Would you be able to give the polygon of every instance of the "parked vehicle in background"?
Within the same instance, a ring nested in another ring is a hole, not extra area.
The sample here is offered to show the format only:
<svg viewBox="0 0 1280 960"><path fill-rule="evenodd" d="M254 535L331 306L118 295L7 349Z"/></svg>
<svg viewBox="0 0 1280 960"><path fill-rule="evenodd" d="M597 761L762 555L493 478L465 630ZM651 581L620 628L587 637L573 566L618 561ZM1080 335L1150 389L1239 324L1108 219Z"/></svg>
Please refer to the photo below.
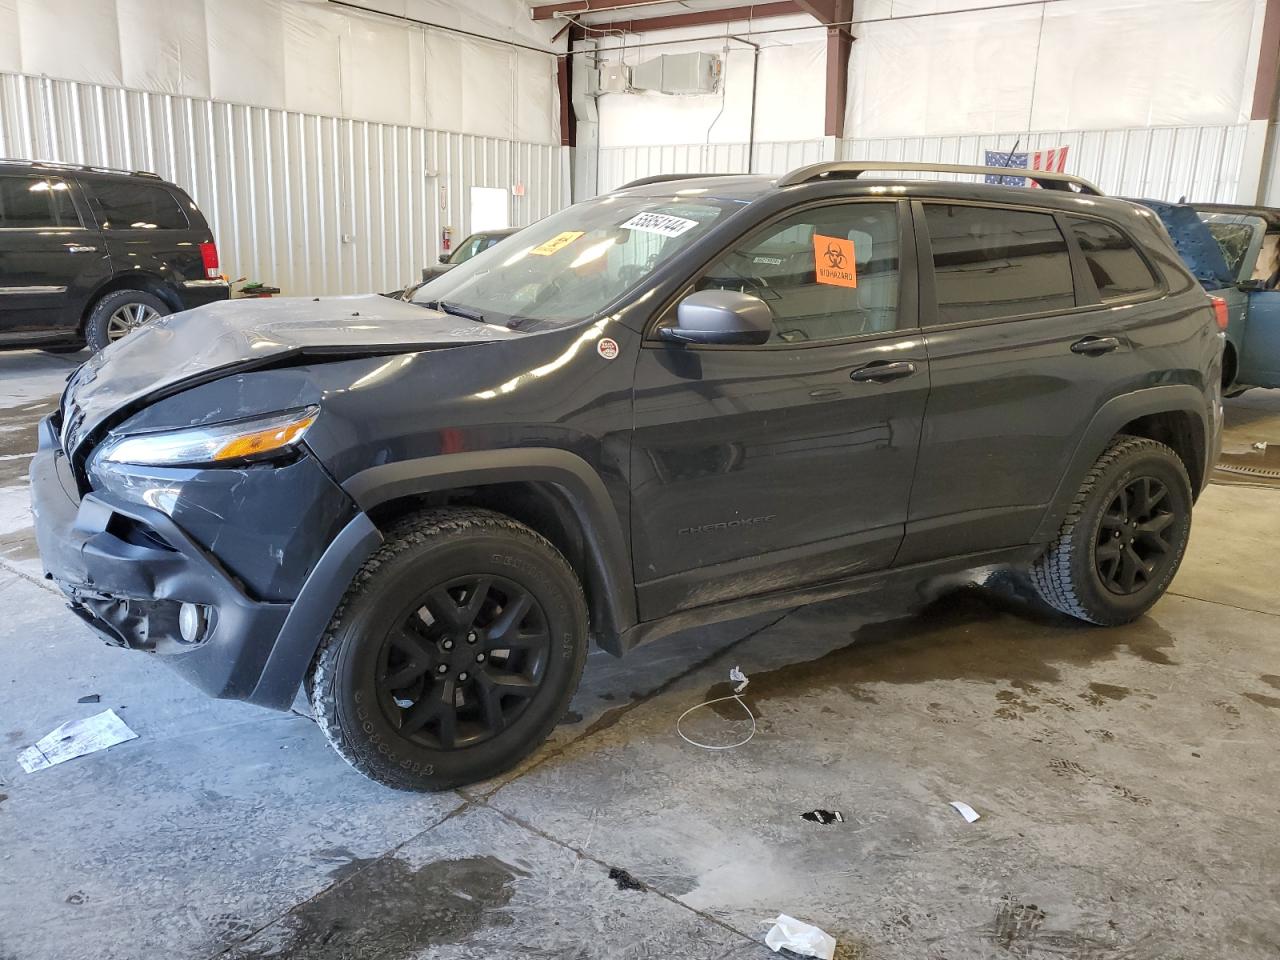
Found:
<svg viewBox="0 0 1280 960"><path fill-rule="evenodd" d="M463 263L517 232L519 228L510 228L501 230L481 231L469 235L451 252L440 256L438 264L426 267L422 270L422 280L425 282L442 275L458 265Z"/></svg>
<svg viewBox="0 0 1280 960"><path fill-rule="evenodd" d="M1219 453L1222 336L1210 303L1151 212L1061 173L1028 172L1044 189L892 178L888 170L999 176L993 168L847 162L818 164L784 176L662 177L639 181L525 227L507 255L480 255L424 286L413 302L368 298L241 300L162 320L80 367L41 430L30 483L42 563L76 615L111 644L155 653L207 693L287 710L302 686L333 748L365 775L399 788L441 789L496 775L533 751L565 713L592 641L615 654L688 627L982 567L1020 570L1052 607L1090 624L1119 625L1140 616L1166 591L1187 546L1193 505Z"/></svg>
<svg viewBox="0 0 1280 960"><path fill-rule="evenodd" d="M1280 387L1280 269L1280 209L1223 204L1172 204L1142 199L1142 203L1154 209L1166 225L1181 256L1209 293L1226 304L1227 338L1223 363L1223 389L1226 396L1237 396L1251 387Z"/></svg>
<svg viewBox="0 0 1280 960"><path fill-rule="evenodd" d="M57 352L78 350L87 345L96 351L158 317L229 297L227 283L219 274L218 252L210 228L194 202L181 188L153 174L18 160L0 160L0 349L42 348Z"/></svg>

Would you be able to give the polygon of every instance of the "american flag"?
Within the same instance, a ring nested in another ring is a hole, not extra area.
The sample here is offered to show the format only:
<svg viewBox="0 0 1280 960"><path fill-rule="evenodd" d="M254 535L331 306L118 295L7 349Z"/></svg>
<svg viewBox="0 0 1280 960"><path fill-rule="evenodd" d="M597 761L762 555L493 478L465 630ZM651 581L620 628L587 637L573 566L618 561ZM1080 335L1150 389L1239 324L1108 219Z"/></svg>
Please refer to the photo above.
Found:
<svg viewBox="0 0 1280 960"><path fill-rule="evenodd" d="M985 165L990 166L1064 172L1068 149L1067 145L1051 149L1017 153L989 150L985 151ZM1010 186L1027 186L1027 178L1019 176L986 175L984 179L986 183Z"/></svg>

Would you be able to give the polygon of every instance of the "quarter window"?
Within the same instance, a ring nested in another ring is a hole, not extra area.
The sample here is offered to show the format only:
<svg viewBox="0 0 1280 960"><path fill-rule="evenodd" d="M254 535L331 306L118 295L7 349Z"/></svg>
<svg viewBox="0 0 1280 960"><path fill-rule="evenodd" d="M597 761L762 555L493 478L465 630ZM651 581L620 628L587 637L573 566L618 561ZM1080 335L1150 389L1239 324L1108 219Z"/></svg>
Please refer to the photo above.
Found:
<svg viewBox="0 0 1280 960"><path fill-rule="evenodd" d="M1143 258L1119 230L1105 222L1068 218L1068 224L1077 241L1103 301L1122 299L1154 290L1158 284Z"/></svg>
<svg viewBox="0 0 1280 960"><path fill-rule="evenodd" d="M81 225L70 196L67 183L60 179L25 177L0 177L0 228L44 228L77 227Z"/></svg>
<svg viewBox="0 0 1280 960"><path fill-rule="evenodd" d="M771 309L775 321L770 343L796 343L833 340L896 329L898 322L899 260L899 227L896 203L847 203L808 210L778 221L749 236L711 265L697 283L697 289L737 290L760 297Z"/></svg>
<svg viewBox="0 0 1280 960"><path fill-rule="evenodd" d="M189 225L187 217L175 197L162 187L125 182L101 181L91 187L101 209L102 219L101 227L105 230L152 229L187 229Z"/></svg>
<svg viewBox="0 0 1280 960"><path fill-rule="evenodd" d="M938 321L944 323L1000 318L1067 309L1076 305L1067 243L1051 215L1014 210L962 205L925 204L925 213L932 249Z"/></svg>

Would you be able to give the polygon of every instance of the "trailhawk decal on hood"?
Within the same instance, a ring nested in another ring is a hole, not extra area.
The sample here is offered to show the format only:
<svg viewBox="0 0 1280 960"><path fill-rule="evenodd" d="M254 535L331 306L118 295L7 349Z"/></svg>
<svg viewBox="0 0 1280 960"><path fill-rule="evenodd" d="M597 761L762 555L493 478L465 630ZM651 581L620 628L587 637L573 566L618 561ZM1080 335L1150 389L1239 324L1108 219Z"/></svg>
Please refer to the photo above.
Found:
<svg viewBox="0 0 1280 960"><path fill-rule="evenodd" d="M68 454L114 412L156 394L171 393L181 385L198 382L236 370L266 366L290 355L351 356L403 353L529 336L503 327L462 321L457 317L415 304L374 295L342 297L249 299L225 301L161 318L117 341L89 359L73 375L64 394L62 444Z"/></svg>

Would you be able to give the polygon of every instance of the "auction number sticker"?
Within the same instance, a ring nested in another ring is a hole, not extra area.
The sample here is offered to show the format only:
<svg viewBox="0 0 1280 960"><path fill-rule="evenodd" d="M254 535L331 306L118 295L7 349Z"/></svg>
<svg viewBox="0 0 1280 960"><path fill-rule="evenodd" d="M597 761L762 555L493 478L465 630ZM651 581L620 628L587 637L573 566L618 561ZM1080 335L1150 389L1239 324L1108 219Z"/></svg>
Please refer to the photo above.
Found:
<svg viewBox="0 0 1280 960"><path fill-rule="evenodd" d="M550 256L567 246L584 235L584 231L566 231L555 236L532 249L530 254L541 256Z"/></svg>
<svg viewBox="0 0 1280 960"><path fill-rule="evenodd" d="M857 287L855 248L852 240L813 234L816 279L818 283L851 287Z"/></svg>
<svg viewBox="0 0 1280 960"><path fill-rule="evenodd" d="M622 228L669 237L678 236L697 226L697 221L666 214L652 213L641 213L622 224Z"/></svg>

